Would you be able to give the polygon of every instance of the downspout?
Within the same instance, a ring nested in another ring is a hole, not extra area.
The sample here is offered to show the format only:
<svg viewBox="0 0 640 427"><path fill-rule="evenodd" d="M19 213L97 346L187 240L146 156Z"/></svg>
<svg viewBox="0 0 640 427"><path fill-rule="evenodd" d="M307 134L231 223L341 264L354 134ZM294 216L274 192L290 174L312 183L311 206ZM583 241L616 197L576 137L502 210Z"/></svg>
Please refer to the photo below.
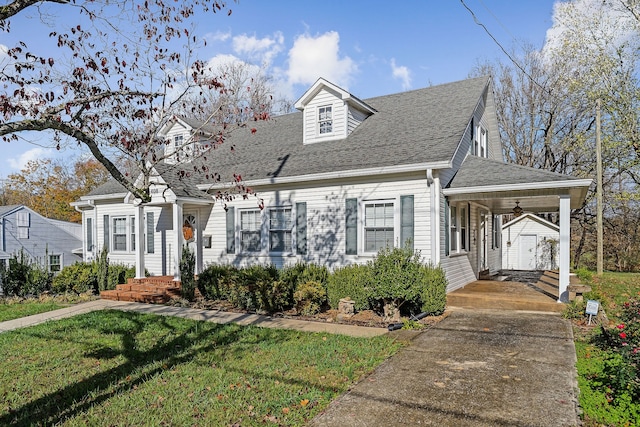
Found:
<svg viewBox="0 0 640 427"><path fill-rule="evenodd" d="M434 178L432 168L428 168L426 172L427 184L430 190L430 212L431 244L430 250L431 254L430 258L433 265L439 265L439 237L440 233L439 226L439 181Z"/></svg>
<svg viewBox="0 0 640 427"><path fill-rule="evenodd" d="M94 214L94 218L92 226L92 235L94 242L96 238L97 214L95 205L94 200L88 200L87 203L92 209ZM83 228L82 244L83 246L83 259L85 262L89 261L87 257L87 252L88 254L89 249L86 244L86 229ZM78 208L78 206L74 206L74 209L78 212L84 217L84 211ZM93 254L93 249L92 252Z"/></svg>

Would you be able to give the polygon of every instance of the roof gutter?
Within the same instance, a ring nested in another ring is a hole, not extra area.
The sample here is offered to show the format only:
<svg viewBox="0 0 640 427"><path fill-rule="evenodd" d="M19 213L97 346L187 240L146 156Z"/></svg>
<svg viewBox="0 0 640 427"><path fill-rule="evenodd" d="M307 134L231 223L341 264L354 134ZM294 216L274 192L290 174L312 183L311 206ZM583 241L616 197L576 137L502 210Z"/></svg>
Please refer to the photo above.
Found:
<svg viewBox="0 0 640 427"><path fill-rule="evenodd" d="M250 186L259 186L279 184L286 184L306 182L311 182L335 179L353 178L376 175L407 173L429 171L435 169L444 169L452 167L452 161L438 161L440 162L424 163L405 165L340 171L275 178L261 179L244 181L243 184ZM220 188L227 188L229 183L223 184L198 184L197 188L204 191Z"/></svg>
<svg viewBox="0 0 640 427"><path fill-rule="evenodd" d="M576 179L574 180L569 180L546 182L510 184L472 187L450 188L443 189L443 194L446 196L462 194L471 194L504 191L540 190L545 189L573 188L578 187L589 187L593 181L592 179Z"/></svg>

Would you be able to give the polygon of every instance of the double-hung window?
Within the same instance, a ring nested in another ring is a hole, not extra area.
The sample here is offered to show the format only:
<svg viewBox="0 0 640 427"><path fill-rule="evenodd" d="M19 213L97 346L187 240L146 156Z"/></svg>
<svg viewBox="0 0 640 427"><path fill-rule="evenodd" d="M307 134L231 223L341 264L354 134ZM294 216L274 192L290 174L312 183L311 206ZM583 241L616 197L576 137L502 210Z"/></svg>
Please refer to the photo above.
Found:
<svg viewBox="0 0 640 427"><path fill-rule="evenodd" d="M49 256L49 271L52 272L59 272L61 269L61 255L57 254L53 255L54 254L50 255Z"/></svg>
<svg viewBox="0 0 640 427"><path fill-rule="evenodd" d="M287 207L288 208L273 208L269 209L269 248L270 252L291 252L292 248L292 230L293 226L292 215L292 209Z"/></svg>
<svg viewBox="0 0 640 427"><path fill-rule="evenodd" d="M449 253L461 253L470 250L469 233L469 206L465 203L463 204L455 205L451 205L449 211Z"/></svg>
<svg viewBox="0 0 640 427"><path fill-rule="evenodd" d="M474 130L472 137L472 154L473 154L479 157L488 158L488 131L482 126L478 125Z"/></svg>
<svg viewBox="0 0 640 427"><path fill-rule="evenodd" d="M379 201L375 202L365 202L364 207L365 218L364 219L364 247L366 252L376 252L380 249L386 247L393 247L394 243L394 203L391 201Z"/></svg>
<svg viewBox="0 0 640 427"><path fill-rule="evenodd" d="M178 149L182 146L184 142L184 138L182 134L180 134L174 136L174 146L177 150Z"/></svg>
<svg viewBox="0 0 640 427"><path fill-rule="evenodd" d="M127 251L127 217L114 217L113 220L113 236L112 234L113 242L112 249L115 251Z"/></svg>
<svg viewBox="0 0 640 427"><path fill-rule="evenodd" d="M332 119L332 106L324 106L318 108L318 116L319 134L328 134L332 133L333 124Z"/></svg>
<svg viewBox="0 0 640 427"><path fill-rule="evenodd" d="M135 216L130 216L130 235L131 247L131 251L135 251L136 238L135 229Z"/></svg>
<svg viewBox="0 0 640 427"><path fill-rule="evenodd" d="M241 252L259 252L261 249L261 212L258 208L254 210L244 210L240 212L240 236Z"/></svg>

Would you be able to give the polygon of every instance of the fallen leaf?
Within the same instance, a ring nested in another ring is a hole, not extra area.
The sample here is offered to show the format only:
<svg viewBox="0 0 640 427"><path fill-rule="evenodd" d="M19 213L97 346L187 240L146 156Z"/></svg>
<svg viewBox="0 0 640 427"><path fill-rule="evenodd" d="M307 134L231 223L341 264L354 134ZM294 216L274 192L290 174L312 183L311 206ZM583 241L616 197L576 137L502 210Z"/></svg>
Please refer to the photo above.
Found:
<svg viewBox="0 0 640 427"><path fill-rule="evenodd" d="M286 408L282 408L283 415L284 414L288 414L290 410L288 407L284 407Z"/></svg>
<svg viewBox="0 0 640 427"><path fill-rule="evenodd" d="M303 407L308 406L306 405L310 402L309 401L308 399L303 399L302 401L301 399L300 405Z"/></svg>

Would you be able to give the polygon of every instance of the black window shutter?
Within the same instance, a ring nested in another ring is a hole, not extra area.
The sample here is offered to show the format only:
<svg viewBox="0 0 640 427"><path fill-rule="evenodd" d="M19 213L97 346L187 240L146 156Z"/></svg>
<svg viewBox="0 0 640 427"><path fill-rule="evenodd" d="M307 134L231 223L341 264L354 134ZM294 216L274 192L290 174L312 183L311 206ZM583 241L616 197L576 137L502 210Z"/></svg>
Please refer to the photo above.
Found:
<svg viewBox="0 0 640 427"><path fill-rule="evenodd" d="M449 206L448 202L445 200L444 206L445 210L444 215L444 224L445 246L445 255L448 256L450 252L449 243L450 229Z"/></svg>
<svg viewBox="0 0 640 427"><path fill-rule="evenodd" d="M414 248L414 195L406 195L400 197L401 221L401 241L402 247L405 247L408 240L412 251Z"/></svg>
<svg viewBox="0 0 640 427"><path fill-rule="evenodd" d="M154 212L147 212L146 217L146 248L148 254L152 254L155 252L154 241L155 243L154 234Z"/></svg>
<svg viewBox="0 0 640 427"><path fill-rule="evenodd" d="M307 245L307 211L306 202L300 202L296 204L296 250L297 254L306 255L308 250Z"/></svg>
<svg viewBox="0 0 640 427"><path fill-rule="evenodd" d="M87 251L93 251L93 230L92 219L94 218L88 217L86 219L86 225L87 247Z"/></svg>
<svg viewBox="0 0 640 427"><path fill-rule="evenodd" d="M236 252L235 243L235 207L228 207L226 213L226 252L229 254L233 254Z"/></svg>
<svg viewBox="0 0 640 427"><path fill-rule="evenodd" d="M357 217L358 201L354 198L346 199L345 220L345 239L346 247L345 253L349 255L353 255L357 254Z"/></svg>
<svg viewBox="0 0 640 427"><path fill-rule="evenodd" d="M103 215L103 227L104 233L103 240L103 244L107 251L111 250L110 249L110 230L109 225L110 227L109 220L110 222L109 215Z"/></svg>

